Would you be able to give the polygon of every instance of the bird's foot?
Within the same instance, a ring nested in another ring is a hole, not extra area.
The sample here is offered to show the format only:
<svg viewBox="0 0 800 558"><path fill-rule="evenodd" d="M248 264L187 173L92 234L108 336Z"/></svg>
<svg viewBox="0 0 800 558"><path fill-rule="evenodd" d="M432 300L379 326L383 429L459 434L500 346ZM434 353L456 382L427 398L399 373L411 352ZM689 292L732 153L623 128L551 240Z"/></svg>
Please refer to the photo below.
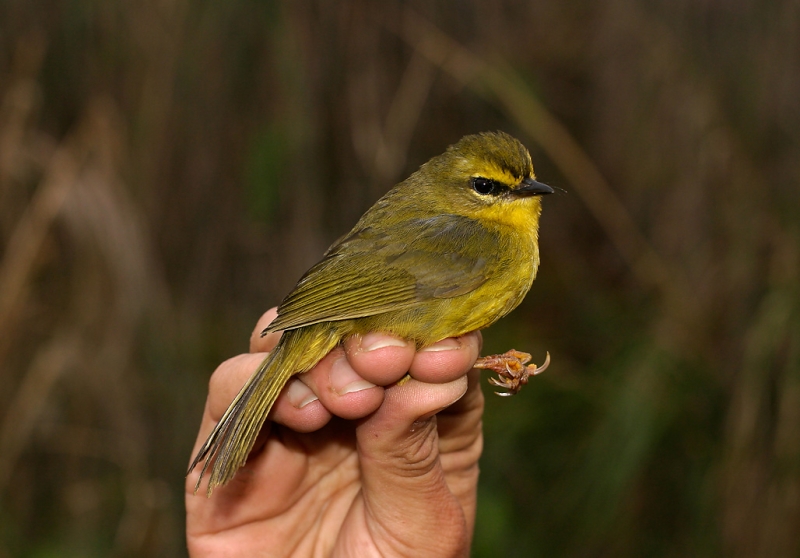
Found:
<svg viewBox="0 0 800 558"><path fill-rule="evenodd" d="M548 351L544 362L540 367L533 364L527 364L532 358L530 354L518 351L512 349L500 355L493 355L479 358L474 365L475 368L497 371L498 377L489 378L489 384L509 390L495 393L501 396L510 396L519 392L528 381L529 377L545 372L550 363L550 356Z"/></svg>

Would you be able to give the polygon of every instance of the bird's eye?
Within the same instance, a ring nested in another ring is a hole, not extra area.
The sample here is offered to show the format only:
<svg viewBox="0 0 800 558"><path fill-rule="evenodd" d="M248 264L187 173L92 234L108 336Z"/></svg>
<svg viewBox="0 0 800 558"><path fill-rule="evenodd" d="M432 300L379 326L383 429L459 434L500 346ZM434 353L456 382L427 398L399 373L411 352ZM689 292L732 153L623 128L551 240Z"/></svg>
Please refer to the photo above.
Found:
<svg viewBox="0 0 800 558"><path fill-rule="evenodd" d="M472 187L478 194L485 195L489 195L497 193L500 189L499 185L496 181L489 179L481 177L474 177L472 180Z"/></svg>

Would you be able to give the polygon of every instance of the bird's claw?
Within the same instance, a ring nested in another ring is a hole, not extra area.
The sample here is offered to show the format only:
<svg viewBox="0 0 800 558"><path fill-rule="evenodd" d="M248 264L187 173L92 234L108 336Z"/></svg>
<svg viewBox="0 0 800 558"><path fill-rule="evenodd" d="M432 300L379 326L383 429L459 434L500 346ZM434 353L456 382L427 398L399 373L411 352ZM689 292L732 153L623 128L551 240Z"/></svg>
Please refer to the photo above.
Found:
<svg viewBox="0 0 800 558"><path fill-rule="evenodd" d="M475 368L493 370L499 375L488 380L491 385L502 388L509 391L495 392L499 396L510 396L518 393L527 382L530 377L544 372L550 364L550 356L548 351L544 362L540 367L533 364L527 364L532 358L530 354L518 351L512 349L500 355L493 355L479 358L474 365Z"/></svg>

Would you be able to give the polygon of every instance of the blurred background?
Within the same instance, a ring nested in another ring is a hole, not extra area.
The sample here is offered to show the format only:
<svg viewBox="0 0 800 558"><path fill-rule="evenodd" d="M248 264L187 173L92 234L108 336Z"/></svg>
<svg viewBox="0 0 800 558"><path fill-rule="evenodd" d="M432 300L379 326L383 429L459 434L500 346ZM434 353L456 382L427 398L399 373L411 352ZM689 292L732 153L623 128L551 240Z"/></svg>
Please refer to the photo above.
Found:
<svg viewBox="0 0 800 558"><path fill-rule="evenodd" d="M531 150L539 179L568 191L546 199L541 231L542 268L523 306L485 333L485 354L513 347L554 358L549 370L511 400L488 395L475 557L800 556L800 5L793 0L366 1L0 0L0 557L179 556L184 553L183 477L203 407L208 377L222 360L247 350L250 331L263 311L279 302L307 267L386 190L464 134L500 128L520 138Z"/></svg>

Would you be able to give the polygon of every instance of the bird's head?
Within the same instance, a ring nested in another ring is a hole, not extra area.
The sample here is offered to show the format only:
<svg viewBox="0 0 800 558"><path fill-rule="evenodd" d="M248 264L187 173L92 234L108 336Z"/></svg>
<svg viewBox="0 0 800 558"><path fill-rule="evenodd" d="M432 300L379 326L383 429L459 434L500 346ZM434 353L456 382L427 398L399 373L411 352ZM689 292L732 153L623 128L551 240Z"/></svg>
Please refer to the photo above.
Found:
<svg viewBox="0 0 800 558"><path fill-rule="evenodd" d="M535 175L529 152L518 140L503 132L486 132L464 137L441 154L424 165L412 177L416 190L421 196L437 206L436 210L514 225L531 226L530 219L538 219L541 208L540 196L553 193L553 188L535 180Z"/></svg>

